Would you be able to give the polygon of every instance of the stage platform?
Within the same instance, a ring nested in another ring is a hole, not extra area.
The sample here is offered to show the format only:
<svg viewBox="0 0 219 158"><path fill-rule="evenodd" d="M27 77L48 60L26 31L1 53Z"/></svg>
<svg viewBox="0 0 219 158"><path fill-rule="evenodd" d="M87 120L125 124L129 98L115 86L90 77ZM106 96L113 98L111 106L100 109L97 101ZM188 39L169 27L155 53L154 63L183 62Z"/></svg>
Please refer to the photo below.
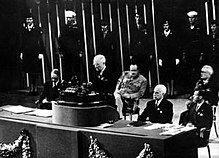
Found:
<svg viewBox="0 0 219 158"><path fill-rule="evenodd" d="M28 90L19 90L17 91L12 91L5 93L0 92L0 106L9 105L22 105L30 107L35 107L34 101L38 99L39 96L28 96L27 91ZM185 105L187 95L182 95L175 99L169 99L174 105L174 113L173 122L174 124L178 124L179 116L180 113L186 108ZM214 128L212 128L210 138L210 145L212 158L218 158L219 156L219 149L218 151L219 145L219 139L215 137L217 136L215 134ZM202 149L198 149L198 158L203 158L207 157L207 148L200 148ZM145 108L146 103L149 99L145 98L147 99L141 99L140 102L140 107L141 111L140 112ZM217 117L218 119L219 117L219 110L217 106ZM132 120L136 120L138 116L134 116ZM217 126L218 124L219 126L219 122L217 118Z"/></svg>

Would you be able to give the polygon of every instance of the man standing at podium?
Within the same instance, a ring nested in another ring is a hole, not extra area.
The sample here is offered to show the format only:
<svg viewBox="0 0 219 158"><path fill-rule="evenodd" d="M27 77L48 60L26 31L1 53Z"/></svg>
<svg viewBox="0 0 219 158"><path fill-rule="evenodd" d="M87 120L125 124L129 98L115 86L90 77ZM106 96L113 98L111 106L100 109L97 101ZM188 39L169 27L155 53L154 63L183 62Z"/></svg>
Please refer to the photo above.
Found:
<svg viewBox="0 0 219 158"><path fill-rule="evenodd" d="M93 82L94 90L100 93L105 94L109 93L112 94L114 90L114 88L116 84L115 80L113 76L114 76L110 71L110 70L106 64L106 59L104 55L100 54L99 54L95 56L93 60L93 64L95 68L96 71L94 75Z"/></svg>
<svg viewBox="0 0 219 158"><path fill-rule="evenodd" d="M100 54L99 54L95 56L93 60L93 64L95 68L96 72L95 72L93 80L92 80L94 91L97 92L105 98L107 102L108 103L113 106L115 105L114 97L113 96L113 92L115 88L116 82L114 75L110 70L106 64L106 59L104 55Z"/></svg>

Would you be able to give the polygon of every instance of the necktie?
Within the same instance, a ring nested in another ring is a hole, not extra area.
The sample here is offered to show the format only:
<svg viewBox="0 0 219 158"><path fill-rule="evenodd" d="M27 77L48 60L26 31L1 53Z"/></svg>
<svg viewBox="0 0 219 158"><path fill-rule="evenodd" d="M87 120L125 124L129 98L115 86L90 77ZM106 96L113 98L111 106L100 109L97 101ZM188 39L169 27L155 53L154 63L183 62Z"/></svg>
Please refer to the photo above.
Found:
<svg viewBox="0 0 219 158"><path fill-rule="evenodd" d="M200 104L196 104L196 110L197 112L200 106Z"/></svg>
<svg viewBox="0 0 219 158"><path fill-rule="evenodd" d="M158 108L158 101L156 99L155 103L155 107Z"/></svg>
<svg viewBox="0 0 219 158"><path fill-rule="evenodd" d="M52 87L55 87L56 86L55 82L52 82Z"/></svg>

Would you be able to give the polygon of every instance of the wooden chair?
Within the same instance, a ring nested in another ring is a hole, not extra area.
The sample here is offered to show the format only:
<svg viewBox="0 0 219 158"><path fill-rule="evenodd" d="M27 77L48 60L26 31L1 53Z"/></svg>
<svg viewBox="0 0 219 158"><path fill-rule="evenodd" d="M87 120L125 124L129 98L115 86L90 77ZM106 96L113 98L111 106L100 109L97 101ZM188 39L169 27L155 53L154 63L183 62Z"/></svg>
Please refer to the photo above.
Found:
<svg viewBox="0 0 219 158"><path fill-rule="evenodd" d="M201 138L199 144L198 143L198 148L200 148L207 147L208 153L208 157L211 158L210 148L209 143L210 131L212 130L208 129L205 129L201 132L203 132L203 138Z"/></svg>
<svg viewBox="0 0 219 158"><path fill-rule="evenodd" d="M203 134L203 136L201 136L199 135L200 138L197 142L197 148L200 148L207 147L208 153L208 157L211 158L210 150L209 141L210 133L211 129L204 129L201 131L199 132ZM188 122L186 120L186 118L188 114L188 110L185 111L180 114L179 123L181 125L187 125L184 123Z"/></svg>
<svg viewBox="0 0 219 158"><path fill-rule="evenodd" d="M215 133L217 138L218 138L218 135L216 123L216 112L217 106L215 105L212 106L213 112L213 125L215 129Z"/></svg>
<svg viewBox="0 0 219 158"><path fill-rule="evenodd" d="M134 114L138 114L139 116L140 108L138 107L139 103L139 99L131 99L127 100L123 100L123 111L122 109L124 118L126 121L126 116L130 116L130 120L132 121L132 115ZM135 107L136 107L134 111L133 108Z"/></svg>

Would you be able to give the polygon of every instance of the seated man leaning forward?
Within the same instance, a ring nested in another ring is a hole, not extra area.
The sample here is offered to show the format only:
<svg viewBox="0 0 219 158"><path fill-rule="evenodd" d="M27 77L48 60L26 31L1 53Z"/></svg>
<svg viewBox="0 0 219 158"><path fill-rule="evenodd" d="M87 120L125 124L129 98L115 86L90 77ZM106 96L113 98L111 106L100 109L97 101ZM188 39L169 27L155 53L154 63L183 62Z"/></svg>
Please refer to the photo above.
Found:
<svg viewBox="0 0 219 158"><path fill-rule="evenodd" d="M47 81L44 85L44 88L42 94L40 96L39 100L36 101L36 104L39 104L39 108L46 109L52 109L52 101L54 101L58 99L60 95L60 91L65 87L64 85L64 81L62 81L60 80L59 71L58 69L53 69L51 72L51 80Z"/></svg>
<svg viewBox="0 0 219 158"><path fill-rule="evenodd" d="M138 121L149 121L153 123L172 123L173 111L173 104L165 98L165 93L166 95L167 90L165 86L161 84L157 84L159 85L155 86L153 94L153 100L147 102L147 103L146 107L142 113L138 118Z"/></svg>
<svg viewBox="0 0 219 158"><path fill-rule="evenodd" d="M115 91L114 92L114 96L116 101L117 109L120 115L120 118L124 117L123 116L123 106L124 104L128 104L130 102L134 102L132 101L137 100L143 96L145 92L147 84L147 79L139 73L139 71L137 65L130 65L130 69L129 71L125 71L122 75L118 80ZM137 105L134 105L133 110L134 111L138 108Z"/></svg>
<svg viewBox="0 0 219 158"><path fill-rule="evenodd" d="M181 113L180 117L180 121L179 124L182 125L191 127L195 127L197 128L196 131L197 139L193 141L196 142L198 147L205 146L206 143L208 143L208 139L210 134L211 126L212 128L213 117L213 113L212 108L208 101L205 100L205 98L206 92L202 91L195 91L192 97L192 99L187 105L187 110Z"/></svg>

